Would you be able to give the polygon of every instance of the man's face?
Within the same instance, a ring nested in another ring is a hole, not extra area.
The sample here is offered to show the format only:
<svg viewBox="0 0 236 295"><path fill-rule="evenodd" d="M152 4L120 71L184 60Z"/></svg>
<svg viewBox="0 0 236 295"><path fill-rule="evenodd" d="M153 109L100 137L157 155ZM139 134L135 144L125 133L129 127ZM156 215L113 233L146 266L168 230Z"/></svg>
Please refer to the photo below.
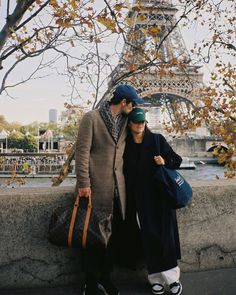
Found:
<svg viewBox="0 0 236 295"><path fill-rule="evenodd" d="M121 113L124 114L128 115L133 109L135 106L136 105L132 102L127 102L126 99L123 99L121 103Z"/></svg>

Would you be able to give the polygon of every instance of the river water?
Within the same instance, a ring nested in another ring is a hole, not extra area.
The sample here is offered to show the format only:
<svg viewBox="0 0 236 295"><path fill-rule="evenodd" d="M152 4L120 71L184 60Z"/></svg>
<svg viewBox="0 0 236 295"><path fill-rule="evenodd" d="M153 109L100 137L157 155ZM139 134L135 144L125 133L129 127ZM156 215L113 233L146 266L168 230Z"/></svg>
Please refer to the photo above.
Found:
<svg viewBox="0 0 236 295"><path fill-rule="evenodd" d="M189 181L196 180L208 180L223 179L224 177L224 167L220 166L216 164L198 164L197 163L196 168L197 169L189 170L182 169L178 171ZM22 185L14 182L9 185L7 185L7 181L10 179L0 177L0 187L18 188L19 187L48 187L52 186L51 177L45 178L32 178L24 177L23 175L22 179L26 182ZM68 177L68 178L64 180L61 186L74 186L77 180L73 177Z"/></svg>

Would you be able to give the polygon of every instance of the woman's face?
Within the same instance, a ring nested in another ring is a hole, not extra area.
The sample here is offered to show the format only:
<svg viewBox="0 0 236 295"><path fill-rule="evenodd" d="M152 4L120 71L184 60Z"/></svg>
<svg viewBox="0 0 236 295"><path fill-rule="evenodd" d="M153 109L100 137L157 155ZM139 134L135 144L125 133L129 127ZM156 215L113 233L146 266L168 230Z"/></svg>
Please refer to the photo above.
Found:
<svg viewBox="0 0 236 295"><path fill-rule="evenodd" d="M130 129L132 133L138 134L142 134L144 132L145 128L145 121L138 122L134 121L130 121L129 124Z"/></svg>

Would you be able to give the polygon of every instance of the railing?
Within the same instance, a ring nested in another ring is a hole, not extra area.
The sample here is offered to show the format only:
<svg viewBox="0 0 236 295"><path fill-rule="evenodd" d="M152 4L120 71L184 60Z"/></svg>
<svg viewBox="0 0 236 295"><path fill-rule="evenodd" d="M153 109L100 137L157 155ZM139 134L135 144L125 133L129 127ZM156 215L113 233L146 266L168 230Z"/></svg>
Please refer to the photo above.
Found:
<svg viewBox="0 0 236 295"><path fill-rule="evenodd" d="M17 164L11 163L7 164L3 163L1 164L0 165L0 174L9 174L13 173L24 174L29 174L33 175L40 174L54 174L59 173L63 165L63 164L50 163L44 164L38 164L25 166L24 164ZM69 169L69 173L74 174L75 169L74 165L70 165Z"/></svg>

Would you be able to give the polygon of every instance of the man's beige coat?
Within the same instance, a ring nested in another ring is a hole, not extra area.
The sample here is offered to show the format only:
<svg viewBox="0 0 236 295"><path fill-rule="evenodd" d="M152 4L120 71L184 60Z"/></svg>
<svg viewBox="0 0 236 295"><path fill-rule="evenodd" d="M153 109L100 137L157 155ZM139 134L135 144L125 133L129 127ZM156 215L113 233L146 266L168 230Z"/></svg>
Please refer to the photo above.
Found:
<svg viewBox="0 0 236 295"><path fill-rule="evenodd" d="M109 213L112 213L113 207L113 202L115 183L116 178L118 187L123 218L125 215L125 182L123 174L123 154L125 146L126 132L126 124L123 126L117 143L114 141L107 128L98 110L94 110L85 114L81 122L79 127L75 153L77 183L76 187L79 188L91 187L92 193L92 198L93 206L105 210Z"/></svg>

